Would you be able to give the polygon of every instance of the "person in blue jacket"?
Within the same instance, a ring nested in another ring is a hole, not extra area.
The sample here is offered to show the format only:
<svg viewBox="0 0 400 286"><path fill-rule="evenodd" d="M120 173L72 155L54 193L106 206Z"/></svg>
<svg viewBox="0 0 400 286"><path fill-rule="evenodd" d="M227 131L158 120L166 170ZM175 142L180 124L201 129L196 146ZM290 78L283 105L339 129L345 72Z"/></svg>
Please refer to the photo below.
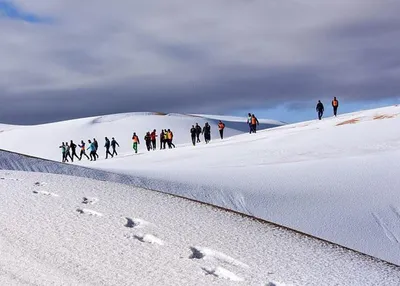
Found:
<svg viewBox="0 0 400 286"><path fill-rule="evenodd" d="M90 141L92 140L88 140L89 146L87 149L88 150L90 150L90 161L96 161L96 149L95 145Z"/></svg>

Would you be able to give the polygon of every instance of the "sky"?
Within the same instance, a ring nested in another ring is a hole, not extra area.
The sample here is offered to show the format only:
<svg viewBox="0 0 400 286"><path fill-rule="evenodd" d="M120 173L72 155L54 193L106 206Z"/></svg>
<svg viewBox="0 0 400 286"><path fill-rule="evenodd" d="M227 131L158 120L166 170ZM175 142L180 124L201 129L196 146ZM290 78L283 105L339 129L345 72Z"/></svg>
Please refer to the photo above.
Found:
<svg viewBox="0 0 400 286"><path fill-rule="evenodd" d="M340 103L339 113L399 103L400 95L400 19L397 14L400 9L400 0L212 0L194 1L180 0L158 1L121 0L111 3L107 0L24 0L0 1L0 123L34 124L104 114L135 111L149 111L238 115L252 112L261 117L293 122L315 118L315 103L320 99L328 107L333 96L337 96Z"/></svg>

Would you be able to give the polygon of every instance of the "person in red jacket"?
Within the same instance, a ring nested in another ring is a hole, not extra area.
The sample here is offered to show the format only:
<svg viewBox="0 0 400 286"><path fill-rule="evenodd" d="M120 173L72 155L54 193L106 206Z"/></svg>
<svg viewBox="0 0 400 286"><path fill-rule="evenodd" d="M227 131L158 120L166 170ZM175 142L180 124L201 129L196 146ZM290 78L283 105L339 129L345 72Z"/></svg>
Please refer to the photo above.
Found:
<svg viewBox="0 0 400 286"><path fill-rule="evenodd" d="M158 137L156 133L156 129L154 129L151 134L150 133L152 146L153 151L156 150L156 137Z"/></svg>
<svg viewBox="0 0 400 286"><path fill-rule="evenodd" d="M223 140L223 134L225 126L225 124L221 121L219 121L218 126L221 140L222 138Z"/></svg>
<svg viewBox="0 0 400 286"><path fill-rule="evenodd" d="M333 112L335 117L337 116L337 111L339 104L338 100L337 100L335 96L334 99L332 101Z"/></svg>

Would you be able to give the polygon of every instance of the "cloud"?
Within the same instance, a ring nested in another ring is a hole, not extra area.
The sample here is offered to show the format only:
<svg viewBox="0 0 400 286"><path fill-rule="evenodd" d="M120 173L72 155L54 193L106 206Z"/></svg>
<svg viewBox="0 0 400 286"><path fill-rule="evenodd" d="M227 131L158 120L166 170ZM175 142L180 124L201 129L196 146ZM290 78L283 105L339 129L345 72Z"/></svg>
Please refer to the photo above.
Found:
<svg viewBox="0 0 400 286"><path fill-rule="evenodd" d="M377 100L399 96L400 50L400 21L395 12L400 9L398 1L353 0L345 1L289 0L285 1L265 0L209 0L189 2L184 0L156 1L121 0L111 4L105 0L15 0L11 5L21 15L34 15L38 19L54 19L50 22L25 21L24 17L0 18L0 53L3 57L0 69L0 99L7 105L0 105L0 122L33 123L115 112L142 111L229 113L232 109L271 108L284 104L296 109L310 105L301 103L337 96L348 101Z"/></svg>

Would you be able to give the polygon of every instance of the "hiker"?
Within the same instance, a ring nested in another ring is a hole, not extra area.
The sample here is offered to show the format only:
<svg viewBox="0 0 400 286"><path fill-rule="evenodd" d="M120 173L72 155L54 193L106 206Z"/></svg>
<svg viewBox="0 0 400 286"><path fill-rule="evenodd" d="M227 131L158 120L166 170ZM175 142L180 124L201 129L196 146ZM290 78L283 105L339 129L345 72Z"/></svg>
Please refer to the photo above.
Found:
<svg viewBox="0 0 400 286"><path fill-rule="evenodd" d="M88 140L89 146L87 149L88 150L90 150L90 161L96 161L96 149L95 144L90 141L92 140Z"/></svg>
<svg viewBox="0 0 400 286"><path fill-rule="evenodd" d="M170 149L173 148L175 148L175 146L172 141L173 141L173 134L171 130L169 128L167 131L167 140L168 140L167 142Z"/></svg>
<svg viewBox="0 0 400 286"><path fill-rule="evenodd" d="M164 130L161 130L160 137L160 150L163 149L163 144L165 147L164 141L164 137L165 133L164 135Z"/></svg>
<svg viewBox="0 0 400 286"><path fill-rule="evenodd" d="M192 125L192 128L190 130L193 147L194 146L196 145L196 137L197 131L194 125Z"/></svg>
<svg viewBox="0 0 400 286"><path fill-rule="evenodd" d="M111 146L113 150L112 155L115 156L113 155L118 155L116 151L116 146L120 147L118 143L115 139L116 138L112 137L111 144Z"/></svg>
<svg viewBox="0 0 400 286"><path fill-rule="evenodd" d="M257 125L259 125L259 121L258 120L253 113L251 116L251 132L256 133Z"/></svg>
<svg viewBox="0 0 400 286"><path fill-rule="evenodd" d="M75 156L79 161L79 158L76 153L76 151L77 145L73 143L73 140L70 141L70 146L72 153L71 157L72 159L71 159L73 163L73 157Z"/></svg>
<svg viewBox="0 0 400 286"><path fill-rule="evenodd" d="M67 158L66 157L66 147L63 141L60 147L59 145L59 148L61 148L62 154L62 162L65 163L63 162L68 162Z"/></svg>
<svg viewBox="0 0 400 286"><path fill-rule="evenodd" d="M204 135L204 139L207 145L211 139L211 128L208 122L206 122L204 127L203 128L202 132Z"/></svg>
<svg viewBox="0 0 400 286"><path fill-rule="evenodd" d="M96 139L94 137L93 140L93 144L95 148L95 153L94 153L97 158L99 158L99 156L97 152L98 150L98 143Z"/></svg>
<svg viewBox="0 0 400 286"><path fill-rule="evenodd" d="M151 134L150 133L152 146L153 151L157 150L156 149L156 141L157 133L156 135L156 130L155 128Z"/></svg>
<svg viewBox="0 0 400 286"><path fill-rule="evenodd" d="M79 145L78 143L78 147L79 146L81 150L80 152L80 156L79 160L81 160L83 155L85 155L89 161L89 159L90 159L88 155L86 153L85 144L83 140L81 140L81 144Z"/></svg>
<svg viewBox="0 0 400 286"><path fill-rule="evenodd" d="M110 155L113 159L113 156L110 151L110 149L109 151L111 145L110 141L106 136L105 139L105 143L104 147L106 148L106 155L105 159L108 159L108 155Z"/></svg>
<svg viewBox="0 0 400 286"><path fill-rule="evenodd" d="M71 149L67 142L65 142L66 150L66 155L65 153L66 157L66 161L68 162L68 159L67 158L69 157L73 163L73 157L71 156L70 149Z"/></svg>
<svg viewBox="0 0 400 286"><path fill-rule="evenodd" d="M136 154L138 151L138 144L140 144L139 138L138 137L134 131L132 139L133 141L133 148Z"/></svg>
<svg viewBox="0 0 400 286"><path fill-rule="evenodd" d="M150 132L147 132L144 138L144 139L146 143L147 150L150 151L152 149L151 136Z"/></svg>
<svg viewBox="0 0 400 286"><path fill-rule="evenodd" d="M249 125L249 132L251 135L252 131L252 115L253 114L249 113L248 114L247 124Z"/></svg>
<svg viewBox="0 0 400 286"><path fill-rule="evenodd" d="M225 124L221 121L219 121L218 126L221 140L222 138L223 140L223 134L225 126Z"/></svg>
<svg viewBox="0 0 400 286"><path fill-rule="evenodd" d="M324 108L324 107L320 100L319 99L316 107L316 112L317 110L319 120L321 120L322 116L323 116Z"/></svg>
<svg viewBox="0 0 400 286"><path fill-rule="evenodd" d="M196 135L197 143L198 143L202 142L200 140L200 134L202 133L202 129L201 128L198 124L197 122L195 127L196 129Z"/></svg>
<svg viewBox="0 0 400 286"><path fill-rule="evenodd" d="M335 96L334 99L332 101L333 112L335 117L337 116L337 111L339 104L338 100L337 100Z"/></svg>
<svg viewBox="0 0 400 286"><path fill-rule="evenodd" d="M166 148L167 143L169 147L168 140L168 131L165 129L164 128L163 135L164 133L163 145L163 149L167 149Z"/></svg>

